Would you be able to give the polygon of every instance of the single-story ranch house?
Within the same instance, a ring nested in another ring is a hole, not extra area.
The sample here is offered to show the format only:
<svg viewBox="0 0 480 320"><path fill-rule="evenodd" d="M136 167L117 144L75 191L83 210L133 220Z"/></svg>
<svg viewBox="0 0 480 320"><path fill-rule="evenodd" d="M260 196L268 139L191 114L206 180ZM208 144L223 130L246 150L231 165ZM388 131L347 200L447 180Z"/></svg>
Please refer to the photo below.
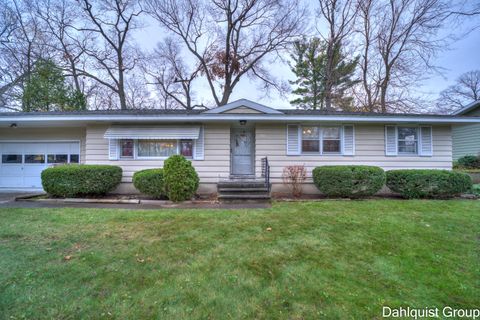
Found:
<svg viewBox="0 0 480 320"><path fill-rule="evenodd" d="M480 155L480 123L476 123L474 124L457 124L452 127L453 155L453 159L456 160L466 155ZM454 113L454 115L461 116L467 116L480 117L480 100L471 103L463 108Z"/></svg>
<svg viewBox="0 0 480 320"><path fill-rule="evenodd" d="M113 164L123 167L123 180L116 192L121 193L135 192L131 181L133 173L141 169L162 167L164 159L173 154L181 154L191 160L200 178L199 194L216 193L218 181L234 178L260 178L266 157L270 168L270 177L273 191L283 191L282 177L283 168L290 165L305 165L309 176L304 191L309 194L318 192L311 181L311 171L315 166L352 164L380 166L385 169L418 168L452 169L452 125L480 123L480 117L453 115L384 114L331 112L307 110L278 110L243 99L209 110L130 110L32 113L0 113L0 188L24 189L41 188L40 172L51 165L62 163Z"/></svg>

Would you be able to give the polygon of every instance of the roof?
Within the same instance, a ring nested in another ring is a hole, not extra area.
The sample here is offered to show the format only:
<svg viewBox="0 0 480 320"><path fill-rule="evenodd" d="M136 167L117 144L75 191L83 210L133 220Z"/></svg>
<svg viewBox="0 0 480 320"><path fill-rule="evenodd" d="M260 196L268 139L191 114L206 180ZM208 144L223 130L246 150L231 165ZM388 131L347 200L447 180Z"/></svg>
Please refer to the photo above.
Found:
<svg viewBox="0 0 480 320"><path fill-rule="evenodd" d="M224 106L209 110L188 110L176 109L172 110L158 109L112 110L96 110L65 112L6 112L0 113L0 124L9 125L13 123L48 124L84 123L99 122L139 123L158 122L229 122L241 120L270 122L330 121L340 122L403 123L480 123L480 117L470 117L458 115L405 114L392 114L364 112L353 112L283 109L275 109L242 99ZM242 113L234 112L236 108L243 109ZM248 113L243 113L246 109L250 109Z"/></svg>
<svg viewBox="0 0 480 320"><path fill-rule="evenodd" d="M462 115L471 111L478 107L480 107L480 100L477 100L454 112L453 115Z"/></svg>

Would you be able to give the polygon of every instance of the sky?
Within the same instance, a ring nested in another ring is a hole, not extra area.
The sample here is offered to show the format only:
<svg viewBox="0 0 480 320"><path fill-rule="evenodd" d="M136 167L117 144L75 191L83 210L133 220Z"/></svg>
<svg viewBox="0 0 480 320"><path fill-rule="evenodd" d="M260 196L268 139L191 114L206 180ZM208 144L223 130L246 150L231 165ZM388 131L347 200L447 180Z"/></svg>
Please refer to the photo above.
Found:
<svg viewBox="0 0 480 320"><path fill-rule="evenodd" d="M432 61L433 65L438 66L442 69L440 74L437 73L429 75L426 80L416 86L418 92L433 100L437 98L439 93L450 85L454 84L456 79L463 73L473 70L480 70L480 28L470 31L476 23L477 27L480 19L475 20L471 19L469 23L465 23L461 30L444 30L445 34L453 31L456 34L464 34L459 39L451 43L449 47L438 53L437 57ZM292 97L282 97L274 91L268 97L259 89L257 84L248 78L243 78L235 88L230 100L231 101L244 98L276 108L292 108L289 102ZM151 50L156 47L159 40L166 36L165 31L159 27L157 22L152 19L148 19L145 28L137 32L135 38L139 46L147 50ZM272 74L283 81L293 80L294 78L289 66L285 64L275 62L270 65ZM213 101L210 90L206 83L202 84L197 83L196 94L199 102L207 106L213 106ZM466 30L470 30L467 34Z"/></svg>

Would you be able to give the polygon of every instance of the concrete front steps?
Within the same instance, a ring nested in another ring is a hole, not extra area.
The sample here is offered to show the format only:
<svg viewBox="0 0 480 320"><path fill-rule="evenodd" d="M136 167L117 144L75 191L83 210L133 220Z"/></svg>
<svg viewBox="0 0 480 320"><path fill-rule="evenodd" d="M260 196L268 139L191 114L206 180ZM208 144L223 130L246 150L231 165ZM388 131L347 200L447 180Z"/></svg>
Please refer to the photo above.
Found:
<svg viewBox="0 0 480 320"><path fill-rule="evenodd" d="M218 182L217 186L218 194L218 199L224 201L247 201L251 200L264 201L269 201L271 197L269 190L265 185L265 180L226 180Z"/></svg>

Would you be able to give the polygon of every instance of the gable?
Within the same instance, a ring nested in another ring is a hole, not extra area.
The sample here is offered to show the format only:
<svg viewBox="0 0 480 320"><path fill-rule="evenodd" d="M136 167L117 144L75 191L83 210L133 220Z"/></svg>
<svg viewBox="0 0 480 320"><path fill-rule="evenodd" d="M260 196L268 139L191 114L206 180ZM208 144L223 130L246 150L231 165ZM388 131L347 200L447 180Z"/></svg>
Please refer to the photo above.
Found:
<svg viewBox="0 0 480 320"><path fill-rule="evenodd" d="M237 114L264 114L264 112L260 112L260 111L243 106L241 107L239 107L222 112L222 113Z"/></svg>
<svg viewBox="0 0 480 320"><path fill-rule="evenodd" d="M240 99L222 106L221 106L205 111L204 114L221 114L221 113L225 114L229 113L238 114L283 114L283 112L273 108L268 107L264 105L245 99Z"/></svg>

